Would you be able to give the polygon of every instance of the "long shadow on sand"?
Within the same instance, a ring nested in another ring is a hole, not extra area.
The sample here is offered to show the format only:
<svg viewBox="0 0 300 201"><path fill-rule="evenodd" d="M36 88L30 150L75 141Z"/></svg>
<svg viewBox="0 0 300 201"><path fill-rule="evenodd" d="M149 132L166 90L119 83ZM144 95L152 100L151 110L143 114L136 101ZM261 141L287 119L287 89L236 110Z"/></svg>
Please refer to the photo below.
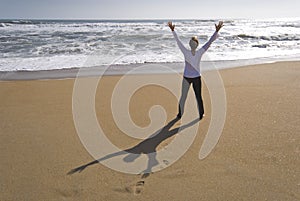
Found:
<svg viewBox="0 0 300 201"><path fill-rule="evenodd" d="M131 148L121 151L109 154L97 160L95 160L79 167L73 169L67 173L69 175L82 172L85 168L111 158L122 155L126 156L122 159L126 162L132 162L136 159L142 154L147 154L149 160L148 161L147 168L142 173L142 178L148 177L153 167L159 164L156 158L156 150L159 144L165 140L177 134L178 132L190 127L197 123L200 119L198 118L184 125L171 129L172 126L180 119L175 118L168 123L168 124L158 131L153 134L148 138Z"/></svg>

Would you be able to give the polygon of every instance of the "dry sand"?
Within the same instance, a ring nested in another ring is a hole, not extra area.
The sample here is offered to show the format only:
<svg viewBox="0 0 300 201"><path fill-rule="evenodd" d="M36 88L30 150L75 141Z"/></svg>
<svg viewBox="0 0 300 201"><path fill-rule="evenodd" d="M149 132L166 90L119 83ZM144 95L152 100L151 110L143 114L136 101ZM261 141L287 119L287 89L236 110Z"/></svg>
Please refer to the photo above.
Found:
<svg viewBox="0 0 300 201"><path fill-rule="evenodd" d="M300 62L280 62L276 63L224 70L220 72L224 81L227 99L227 110L225 126L218 144L209 156L202 161L197 158L210 122L211 108L208 90L204 85L203 92L206 112L206 116L200 123L196 139L184 156L171 166L144 178L140 175L134 175L117 172L99 164L90 165L80 173L66 174L71 170L94 160L81 143L75 128L72 113L72 98L74 79L53 80L7 81L0 82L0 147L1 163L0 200L109 200L259 200L300 200L300 78ZM141 141L127 136L119 130L114 122L110 108L110 98L115 85L120 76L106 76L101 81L97 89L95 107L99 123L112 142L121 149L130 148ZM165 108L168 122L177 114L177 102L173 95L163 88L156 86L147 86L136 92L130 103L130 112L136 124L143 127L149 124L148 112L151 105L160 104ZM162 149L175 139L174 135L158 146ZM172 75L154 75L168 80Z"/></svg>

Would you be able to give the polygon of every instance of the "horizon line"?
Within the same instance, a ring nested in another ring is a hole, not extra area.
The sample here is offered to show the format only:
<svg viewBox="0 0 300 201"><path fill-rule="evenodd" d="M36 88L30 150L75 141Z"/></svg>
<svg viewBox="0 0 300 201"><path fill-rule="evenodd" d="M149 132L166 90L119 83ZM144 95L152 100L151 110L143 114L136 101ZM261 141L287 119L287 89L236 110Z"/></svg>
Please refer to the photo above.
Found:
<svg viewBox="0 0 300 201"><path fill-rule="evenodd" d="M264 20L271 19L300 19L300 17L263 17L253 18L237 17L211 18L203 18L205 17L199 18L153 18L24 18L20 17L22 18L0 18L0 20L76 20L80 21L78 20L102 21L139 21L162 20L208 20L257 20L266 19Z"/></svg>

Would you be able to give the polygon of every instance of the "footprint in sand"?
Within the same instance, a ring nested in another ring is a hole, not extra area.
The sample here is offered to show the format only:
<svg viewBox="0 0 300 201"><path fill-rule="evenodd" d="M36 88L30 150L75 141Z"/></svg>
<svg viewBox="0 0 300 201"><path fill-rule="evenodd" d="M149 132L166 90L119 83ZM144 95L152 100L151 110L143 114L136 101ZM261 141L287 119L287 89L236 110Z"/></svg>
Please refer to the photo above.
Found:
<svg viewBox="0 0 300 201"><path fill-rule="evenodd" d="M165 165L169 165L169 161L167 160L163 160L163 162Z"/></svg>
<svg viewBox="0 0 300 201"><path fill-rule="evenodd" d="M145 182L142 180L140 181L138 181L134 187L134 191L132 192L136 195L139 195L142 191L144 187Z"/></svg>
<svg viewBox="0 0 300 201"><path fill-rule="evenodd" d="M134 185L129 187L126 187L126 191L130 193L134 193L132 194L137 195L141 194L142 191L144 187L145 181L141 180L139 181Z"/></svg>

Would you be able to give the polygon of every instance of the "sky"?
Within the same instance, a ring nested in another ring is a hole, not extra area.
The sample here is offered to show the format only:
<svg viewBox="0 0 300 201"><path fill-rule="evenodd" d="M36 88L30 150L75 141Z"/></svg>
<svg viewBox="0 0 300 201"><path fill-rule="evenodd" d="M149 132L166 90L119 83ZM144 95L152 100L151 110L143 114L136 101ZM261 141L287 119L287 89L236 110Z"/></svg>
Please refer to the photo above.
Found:
<svg viewBox="0 0 300 201"><path fill-rule="evenodd" d="M0 19L210 19L245 18L255 19L268 18L279 18L300 17L299 11L300 5L300 0L211 0L160 0L0 0Z"/></svg>

